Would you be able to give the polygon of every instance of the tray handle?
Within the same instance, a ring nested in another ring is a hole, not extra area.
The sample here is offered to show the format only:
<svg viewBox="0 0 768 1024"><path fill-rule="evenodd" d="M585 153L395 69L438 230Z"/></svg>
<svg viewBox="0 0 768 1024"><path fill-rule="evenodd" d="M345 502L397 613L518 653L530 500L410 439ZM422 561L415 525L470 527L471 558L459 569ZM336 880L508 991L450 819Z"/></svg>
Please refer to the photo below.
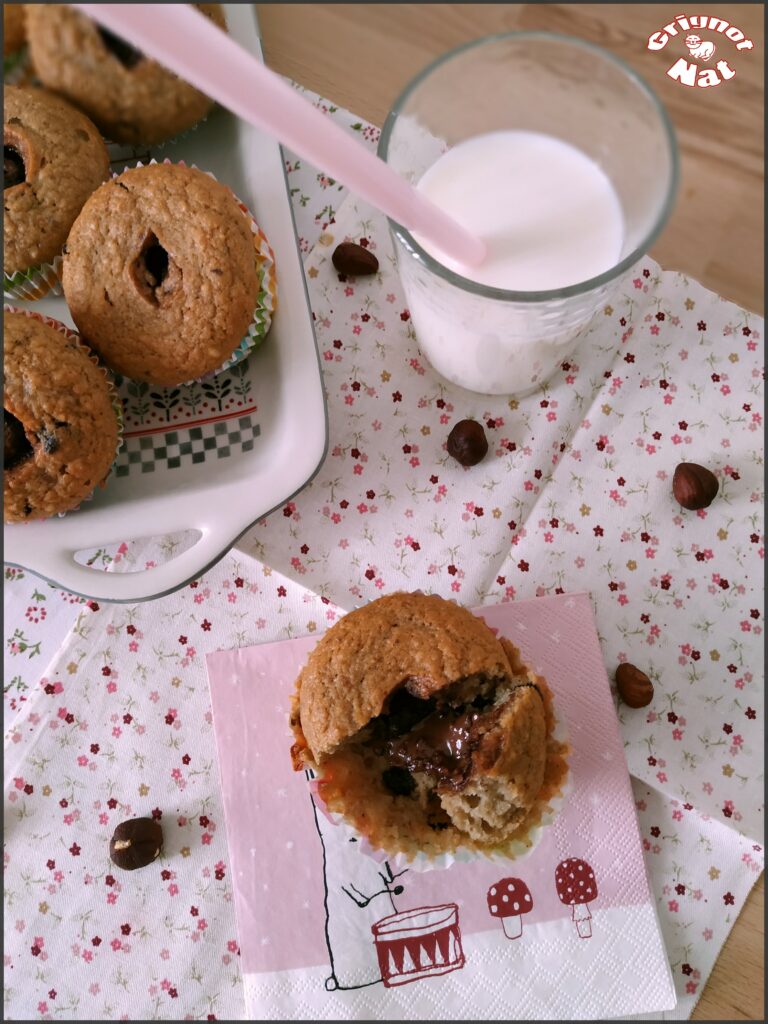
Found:
<svg viewBox="0 0 768 1024"><path fill-rule="evenodd" d="M213 564L226 554L235 538L228 543L215 531L205 527L196 527L200 535L191 547L164 564L130 572L110 572L82 565L75 560L76 550L58 548L45 551L45 572L29 561L25 568L52 581L58 586L84 597L107 602L122 603L160 598L202 574Z"/></svg>

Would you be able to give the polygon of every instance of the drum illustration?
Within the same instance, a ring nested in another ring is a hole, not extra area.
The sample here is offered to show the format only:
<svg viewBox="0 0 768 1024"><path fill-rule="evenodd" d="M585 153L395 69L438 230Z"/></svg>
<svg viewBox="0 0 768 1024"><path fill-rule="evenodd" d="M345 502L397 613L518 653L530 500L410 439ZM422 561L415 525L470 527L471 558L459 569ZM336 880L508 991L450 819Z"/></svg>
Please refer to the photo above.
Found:
<svg viewBox="0 0 768 1024"><path fill-rule="evenodd" d="M385 917L371 927L383 982L387 988L446 973L463 967L465 961L458 921L458 908L456 903L413 909Z"/></svg>

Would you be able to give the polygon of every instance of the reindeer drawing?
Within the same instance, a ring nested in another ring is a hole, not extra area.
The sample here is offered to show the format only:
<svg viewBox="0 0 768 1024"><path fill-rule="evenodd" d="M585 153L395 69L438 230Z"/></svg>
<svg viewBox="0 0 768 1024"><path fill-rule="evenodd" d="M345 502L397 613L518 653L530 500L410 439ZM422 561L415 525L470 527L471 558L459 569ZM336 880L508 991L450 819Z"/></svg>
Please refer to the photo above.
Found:
<svg viewBox="0 0 768 1024"><path fill-rule="evenodd" d="M322 846L326 945L328 950L331 972L324 982L327 991L356 989L380 983L389 988L461 969L465 961L460 935L457 904L452 903L419 907L399 912L395 900L406 891L401 879L409 869L394 872L388 860L379 861L363 851L361 842L348 825L331 821L313 794L311 798L315 825ZM315 775L310 771L306 776L311 780Z"/></svg>

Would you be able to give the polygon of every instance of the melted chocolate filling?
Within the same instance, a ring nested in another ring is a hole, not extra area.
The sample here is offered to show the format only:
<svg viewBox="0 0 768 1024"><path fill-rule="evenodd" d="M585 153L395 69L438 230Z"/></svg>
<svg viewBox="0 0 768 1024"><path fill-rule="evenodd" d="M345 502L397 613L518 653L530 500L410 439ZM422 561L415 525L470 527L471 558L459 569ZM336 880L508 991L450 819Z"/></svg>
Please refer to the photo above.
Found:
<svg viewBox="0 0 768 1024"><path fill-rule="evenodd" d="M382 781L385 787L395 796L411 796L416 788L416 782L410 772L406 769L401 767L393 766L384 770L382 774Z"/></svg>
<svg viewBox="0 0 768 1024"><path fill-rule="evenodd" d="M98 27L98 32L105 47L125 68L130 69L136 66L145 56L138 50L114 34L103 28Z"/></svg>
<svg viewBox="0 0 768 1024"><path fill-rule="evenodd" d="M151 231L146 238L139 254L132 264L132 276L141 293L151 302L156 305L162 297L161 286L168 276L170 264L169 255L157 238Z"/></svg>
<svg viewBox="0 0 768 1024"><path fill-rule="evenodd" d="M421 699L410 693L407 683L393 694L381 715L372 721L371 739L374 752L385 757L389 766L382 774L382 782L393 795L411 796L417 786L411 773L424 773L433 778L441 790L461 790L467 783L472 767L472 755L485 731L495 720L493 696L479 694L469 703L457 708L449 705L439 705L435 698ZM534 683L521 683L519 687L533 686L539 692Z"/></svg>
<svg viewBox="0 0 768 1024"><path fill-rule="evenodd" d="M423 699L414 696L406 687L402 687L393 693L384 712L373 722L387 739L403 735L428 716L436 709L436 702L433 698Z"/></svg>
<svg viewBox="0 0 768 1024"><path fill-rule="evenodd" d="M168 273L169 259L167 251L160 244L156 238L152 236L153 239L143 253L144 264L147 272L147 281L150 287L155 287L162 283Z"/></svg>
<svg viewBox="0 0 768 1024"><path fill-rule="evenodd" d="M34 449L28 440L23 426L20 421L6 410L4 410L3 418L4 434L4 470L11 470L32 456Z"/></svg>
<svg viewBox="0 0 768 1024"><path fill-rule="evenodd" d="M411 772L423 772L433 777L442 786L453 789L461 788L465 783L471 764L471 754L476 744L473 727L481 716L481 712L470 707L462 711L452 708L434 712L404 736L390 740L387 746L387 756L391 765L404 768Z"/></svg>
<svg viewBox="0 0 768 1024"><path fill-rule="evenodd" d="M4 190L24 182L26 177L26 171L23 158L16 148L10 145L4 144L4 175L3 186Z"/></svg>

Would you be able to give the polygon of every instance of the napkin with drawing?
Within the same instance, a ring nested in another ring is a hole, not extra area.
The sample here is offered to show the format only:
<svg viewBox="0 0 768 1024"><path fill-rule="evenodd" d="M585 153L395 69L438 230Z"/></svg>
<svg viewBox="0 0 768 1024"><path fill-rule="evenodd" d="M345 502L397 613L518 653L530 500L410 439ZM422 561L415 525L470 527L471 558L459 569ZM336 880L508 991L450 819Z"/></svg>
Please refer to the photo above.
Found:
<svg viewBox="0 0 768 1024"><path fill-rule="evenodd" d="M477 613L520 648L526 662L547 679L570 740L571 786L558 815L529 854L518 859L493 859L480 855L437 862L386 857L327 811L307 775L292 771L288 715L295 679L317 639L308 637L212 654L207 657L249 1015L255 1018L332 1019L506 1019L512 1006L517 1019L593 1019L674 1008L676 997L646 875L634 804L617 720L587 594L483 607Z"/></svg>

